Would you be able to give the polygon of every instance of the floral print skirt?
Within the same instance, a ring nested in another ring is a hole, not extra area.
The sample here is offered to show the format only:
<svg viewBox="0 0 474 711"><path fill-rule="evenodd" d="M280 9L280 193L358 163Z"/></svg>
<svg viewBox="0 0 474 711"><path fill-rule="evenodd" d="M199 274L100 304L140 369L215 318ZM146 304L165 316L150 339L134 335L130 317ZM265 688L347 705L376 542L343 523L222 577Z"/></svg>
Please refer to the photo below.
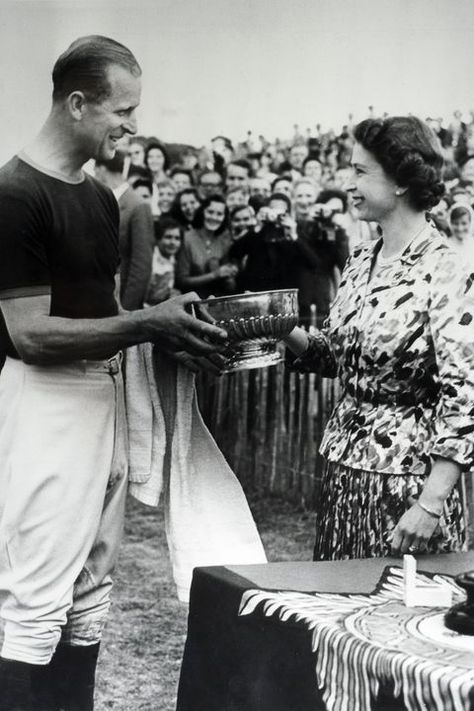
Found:
<svg viewBox="0 0 474 711"><path fill-rule="evenodd" d="M415 475L392 475L353 469L338 463L326 462L320 492L320 503L317 508L316 537L313 560L334 560L388 556L394 528L404 513L421 493L426 477ZM427 545L427 553L446 553L466 550L466 523L461 491L456 487L447 499L438 527Z"/></svg>

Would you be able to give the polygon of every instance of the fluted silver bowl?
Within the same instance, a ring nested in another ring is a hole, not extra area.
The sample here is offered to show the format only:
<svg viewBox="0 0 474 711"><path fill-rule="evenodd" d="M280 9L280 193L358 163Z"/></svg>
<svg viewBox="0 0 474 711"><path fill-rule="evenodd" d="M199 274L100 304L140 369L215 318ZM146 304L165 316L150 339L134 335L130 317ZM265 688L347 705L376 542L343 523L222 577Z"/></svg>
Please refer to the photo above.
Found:
<svg viewBox="0 0 474 711"><path fill-rule="evenodd" d="M198 301L193 304L196 316L206 320L213 319L215 324L228 331L229 345L224 355L226 360L225 372L262 367L276 364L282 360L282 355L276 344L296 326L298 318L298 289L287 289L261 292L251 292L223 297L212 298Z"/></svg>

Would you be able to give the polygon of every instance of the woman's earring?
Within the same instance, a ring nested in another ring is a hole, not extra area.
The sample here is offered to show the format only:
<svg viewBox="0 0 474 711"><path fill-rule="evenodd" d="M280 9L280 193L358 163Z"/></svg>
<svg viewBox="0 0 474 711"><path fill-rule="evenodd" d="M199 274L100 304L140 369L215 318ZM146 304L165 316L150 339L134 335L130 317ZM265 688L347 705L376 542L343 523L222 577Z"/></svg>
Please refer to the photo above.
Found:
<svg viewBox="0 0 474 711"><path fill-rule="evenodd" d="M402 193L402 191L398 189L395 191L395 195L397 196L400 196Z"/></svg>

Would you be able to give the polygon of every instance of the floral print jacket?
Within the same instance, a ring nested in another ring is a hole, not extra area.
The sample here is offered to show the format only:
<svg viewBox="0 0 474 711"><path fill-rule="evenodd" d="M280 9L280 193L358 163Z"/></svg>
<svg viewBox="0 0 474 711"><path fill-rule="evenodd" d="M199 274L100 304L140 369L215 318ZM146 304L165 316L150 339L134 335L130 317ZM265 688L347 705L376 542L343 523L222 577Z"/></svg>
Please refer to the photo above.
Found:
<svg viewBox="0 0 474 711"><path fill-rule="evenodd" d="M318 371L329 377L339 376L343 392L326 427L320 451L328 459L358 469L391 474L428 474L432 458L437 456L457 461L466 469L473 465L474 451L474 275L439 233L428 224L398 259L383 266L369 279L372 263L382 245L382 240L359 246L352 254L345 268L337 295L323 330L310 337L309 347L290 367L303 372Z"/></svg>

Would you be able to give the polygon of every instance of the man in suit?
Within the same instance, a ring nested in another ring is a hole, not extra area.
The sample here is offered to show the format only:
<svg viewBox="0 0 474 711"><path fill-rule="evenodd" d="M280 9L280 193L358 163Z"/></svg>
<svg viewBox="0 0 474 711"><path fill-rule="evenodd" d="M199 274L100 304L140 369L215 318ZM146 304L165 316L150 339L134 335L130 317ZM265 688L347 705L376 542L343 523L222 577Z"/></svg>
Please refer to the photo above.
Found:
<svg viewBox="0 0 474 711"><path fill-rule="evenodd" d="M143 307L144 298L150 278L154 237L153 221L150 206L139 197L123 177L125 155L117 151L114 157L109 160L100 159L96 161L95 177L112 190L118 202L120 211L119 238L120 266L120 300L123 307L127 310L135 310Z"/></svg>

